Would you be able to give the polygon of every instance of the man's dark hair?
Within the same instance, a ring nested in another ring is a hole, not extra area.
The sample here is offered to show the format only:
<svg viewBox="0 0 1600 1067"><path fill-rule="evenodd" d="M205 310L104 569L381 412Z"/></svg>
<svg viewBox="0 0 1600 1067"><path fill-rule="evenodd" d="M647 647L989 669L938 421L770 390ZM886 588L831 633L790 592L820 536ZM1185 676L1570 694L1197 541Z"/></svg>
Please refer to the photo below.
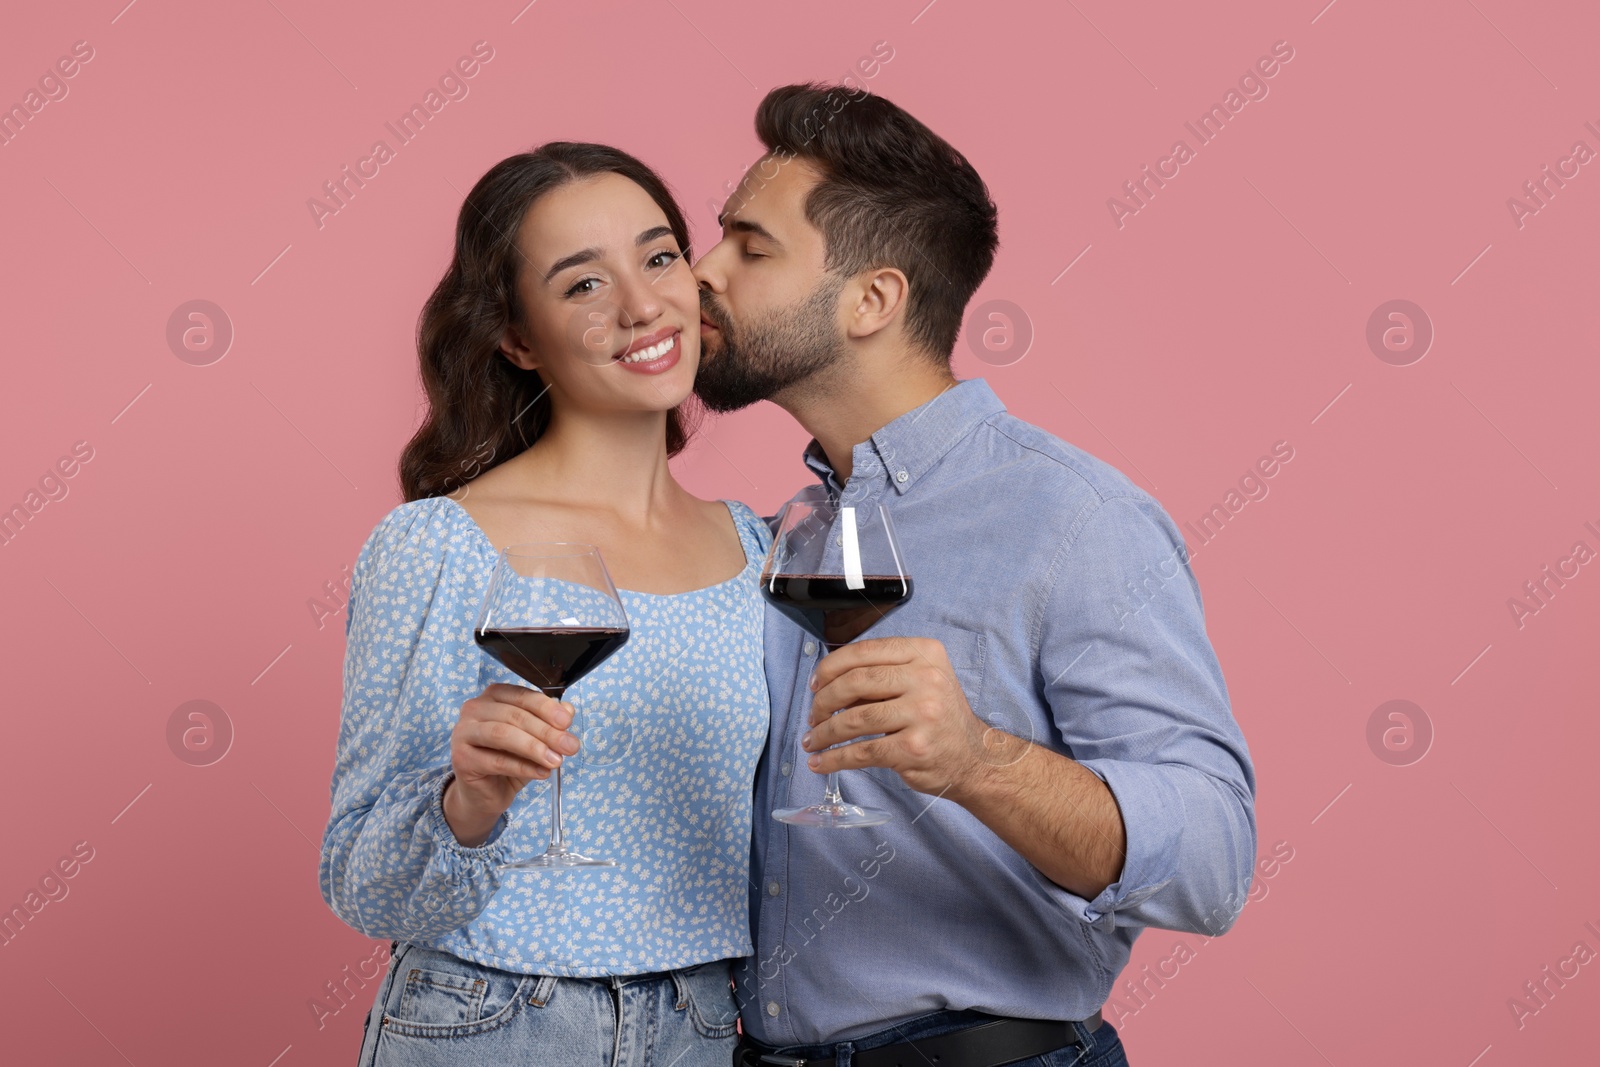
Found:
<svg viewBox="0 0 1600 1067"><path fill-rule="evenodd" d="M782 161L794 155L815 166L822 176L807 196L804 215L824 235L826 269L846 276L877 267L897 267L909 281L906 327L912 341L948 360L953 350L967 303L990 270L998 244L996 208L982 179L962 154L918 120L887 99L865 91L815 83L780 86L767 93L756 110L755 129L769 153Z"/></svg>

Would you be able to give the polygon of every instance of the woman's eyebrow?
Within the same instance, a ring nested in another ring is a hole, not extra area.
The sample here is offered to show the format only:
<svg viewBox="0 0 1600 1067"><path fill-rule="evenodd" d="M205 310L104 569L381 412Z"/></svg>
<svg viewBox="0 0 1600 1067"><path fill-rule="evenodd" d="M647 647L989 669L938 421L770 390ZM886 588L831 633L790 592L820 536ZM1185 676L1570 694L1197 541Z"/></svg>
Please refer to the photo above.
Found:
<svg viewBox="0 0 1600 1067"><path fill-rule="evenodd" d="M596 247L590 247L571 254L556 261L544 276L544 280L548 282L553 276L561 271L577 265L595 260L599 257L601 250Z"/></svg>
<svg viewBox="0 0 1600 1067"><path fill-rule="evenodd" d="M555 274L570 267L593 261L600 256L602 250L594 246L577 251L556 261L544 276L544 280L548 282ZM641 246L664 236L672 236L674 231L668 226L663 225L644 230L636 239L636 246Z"/></svg>

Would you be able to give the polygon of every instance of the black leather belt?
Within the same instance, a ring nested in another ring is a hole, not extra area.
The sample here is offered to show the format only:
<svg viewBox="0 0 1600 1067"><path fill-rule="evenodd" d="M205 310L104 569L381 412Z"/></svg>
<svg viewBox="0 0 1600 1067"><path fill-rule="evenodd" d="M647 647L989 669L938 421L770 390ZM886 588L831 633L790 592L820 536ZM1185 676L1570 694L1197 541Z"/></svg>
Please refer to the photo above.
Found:
<svg viewBox="0 0 1600 1067"><path fill-rule="evenodd" d="M1071 1022L1007 1018L998 1018L953 1032L851 1053L851 1067L909 1067L931 1063L944 1067L996 1067L1052 1052L1065 1046L1082 1044ZM835 1067L835 1058L803 1058L772 1052L741 1035L733 1056L733 1067ZM1101 1025L1102 1015L1098 1010L1082 1023L1091 1033Z"/></svg>

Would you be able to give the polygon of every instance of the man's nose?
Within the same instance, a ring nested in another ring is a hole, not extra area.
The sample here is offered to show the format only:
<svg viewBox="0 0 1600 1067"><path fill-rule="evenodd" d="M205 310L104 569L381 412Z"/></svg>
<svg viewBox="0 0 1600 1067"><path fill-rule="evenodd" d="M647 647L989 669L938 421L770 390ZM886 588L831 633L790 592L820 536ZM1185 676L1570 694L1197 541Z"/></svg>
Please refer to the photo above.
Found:
<svg viewBox="0 0 1600 1067"><path fill-rule="evenodd" d="M716 266L719 259L718 253L722 246L720 242L693 264L692 274L701 289L710 292L721 293L725 287L722 273Z"/></svg>

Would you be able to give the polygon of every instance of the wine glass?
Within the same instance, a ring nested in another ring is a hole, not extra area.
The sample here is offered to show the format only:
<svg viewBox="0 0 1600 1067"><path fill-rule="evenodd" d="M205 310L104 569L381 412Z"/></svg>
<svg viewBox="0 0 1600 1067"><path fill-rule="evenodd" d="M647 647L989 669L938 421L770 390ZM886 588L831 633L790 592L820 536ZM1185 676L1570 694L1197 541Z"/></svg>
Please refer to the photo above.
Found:
<svg viewBox="0 0 1600 1067"><path fill-rule="evenodd" d="M567 689L617 651L627 641L630 631L627 616L597 546L578 543L530 543L508 546L498 555L474 633L475 642L504 666L552 698L561 701ZM537 857L499 865L501 869L544 868L561 869L616 865L613 860L589 857L569 847L562 831L562 762L552 772L552 831L548 849Z"/></svg>
<svg viewBox="0 0 1600 1067"><path fill-rule="evenodd" d="M912 597L913 581L903 561L890 516L882 505L846 506L833 502L792 501L784 506L761 576L761 591L766 600L822 643L828 653L856 638ZM774 810L773 817L790 824L836 828L871 826L888 821L892 816L887 811L848 804L840 793L837 771L827 775L823 800L814 806Z"/></svg>

